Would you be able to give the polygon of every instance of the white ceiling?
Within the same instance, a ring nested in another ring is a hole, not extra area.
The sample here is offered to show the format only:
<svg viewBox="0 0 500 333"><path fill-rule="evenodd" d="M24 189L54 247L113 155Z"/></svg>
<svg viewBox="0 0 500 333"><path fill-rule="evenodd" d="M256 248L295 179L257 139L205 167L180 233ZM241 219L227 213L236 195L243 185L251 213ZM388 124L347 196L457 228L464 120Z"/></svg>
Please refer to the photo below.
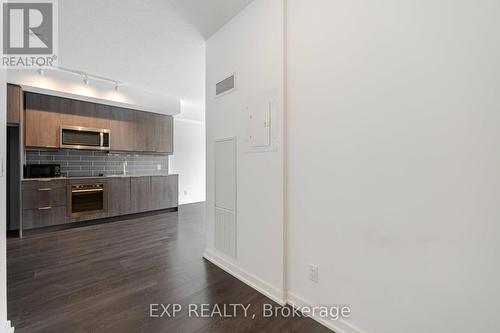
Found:
<svg viewBox="0 0 500 333"><path fill-rule="evenodd" d="M207 39L232 18L254 0L171 0L187 17L205 39Z"/></svg>

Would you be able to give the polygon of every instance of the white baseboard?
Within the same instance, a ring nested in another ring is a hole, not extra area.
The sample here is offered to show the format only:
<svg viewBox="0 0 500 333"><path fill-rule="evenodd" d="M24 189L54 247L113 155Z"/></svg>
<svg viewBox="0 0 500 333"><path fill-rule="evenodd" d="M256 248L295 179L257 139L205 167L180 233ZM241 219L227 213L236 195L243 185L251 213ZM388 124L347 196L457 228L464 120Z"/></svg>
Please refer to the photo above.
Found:
<svg viewBox="0 0 500 333"><path fill-rule="evenodd" d="M211 250L206 249L204 253L203 257L236 278L268 297L282 306L286 304L296 307L312 307L311 303L305 300L294 293L288 292L286 302L285 300L283 291L269 284L257 277L239 268ZM337 333L366 333L366 332L356 327L344 319L332 320L325 318L321 318L317 316L311 316L311 318L326 327Z"/></svg>
<svg viewBox="0 0 500 333"><path fill-rule="evenodd" d="M227 261L219 255L207 249L204 253L203 257L225 271L251 287L268 297L274 301L281 305L285 305L284 292L278 288L271 285L257 277Z"/></svg>
<svg viewBox="0 0 500 333"><path fill-rule="evenodd" d="M366 332L356 327L350 323L345 319L331 320L327 318L323 318L316 316L309 316L314 320L337 333L366 333ZM288 304L297 308L304 307L312 307L313 305L309 302L300 297L294 293L288 292L287 295L287 302Z"/></svg>
<svg viewBox="0 0 500 333"><path fill-rule="evenodd" d="M14 331L14 327L11 326L11 324L10 320L9 320L5 322L3 332L1 333L13 333Z"/></svg>

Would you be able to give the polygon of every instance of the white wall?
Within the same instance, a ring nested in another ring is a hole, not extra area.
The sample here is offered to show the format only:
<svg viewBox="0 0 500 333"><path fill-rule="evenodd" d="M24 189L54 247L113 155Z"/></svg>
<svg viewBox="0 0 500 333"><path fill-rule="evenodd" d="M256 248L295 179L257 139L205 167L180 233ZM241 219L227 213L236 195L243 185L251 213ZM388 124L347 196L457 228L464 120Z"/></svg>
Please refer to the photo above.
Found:
<svg viewBox="0 0 500 333"><path fill-rule="evenodd" d="M287 111L288 131L288 285L290 293L314 304L349 304L353 307L350 323L370 333L431 332L449 333L499 331L498 300L500 293L499 239L500 161L500 67L498 63L500 56L500 5L499 1L434 0L430 1L390 0L382 1L288 0L288 106ZM319 264L319 284L308 282L308 263Z"/></svg>
<svg viewBox="0 0 500 333"><path fill-rule="evenodd" d="M6 147L7 135L6 130L7 126L6 113L6 73L4 69L0 68L0 168L4 171L0 173L0 256L0 331L8 332L8 328L10 328L10 324L7 320L7 284L6 273L7 269L6 258L6 192L6 169L7 165L5 161L6 159ZM3 36L3 24L0 24L0 36ZM3 17L3 5L0 9L0 16Z"/></svg>
<svg viewBox="0 0 500 333"><path fill-rule="evenodd" d="M170 157L169 164L169 173L174 174L179 174L179 204L186 204L205 201L205 185L206 181L205 174L205 123L203 122L174 118L174 154Z"/></svg>
<svg viewBox="0 0 500 333"><path fill-rule="evenodd" d="M206 120L207 142L207 253L219 264L223 263L231 271L258 287L272 297L279 300L283 300L283 233L283 140L281 130L283 124L284 74L283 62L284 52L284 8L282 0L256 0L207 41L207 101ZM237 259L225 257L214 249L214 140L237 136ZM245 107L267 102L271 102L273 111L272 129L275 151L262 153L249 153L247 142L247 122L249 114ZM220 98L214 98L215 83L235 72L237 90Z"/></svg>

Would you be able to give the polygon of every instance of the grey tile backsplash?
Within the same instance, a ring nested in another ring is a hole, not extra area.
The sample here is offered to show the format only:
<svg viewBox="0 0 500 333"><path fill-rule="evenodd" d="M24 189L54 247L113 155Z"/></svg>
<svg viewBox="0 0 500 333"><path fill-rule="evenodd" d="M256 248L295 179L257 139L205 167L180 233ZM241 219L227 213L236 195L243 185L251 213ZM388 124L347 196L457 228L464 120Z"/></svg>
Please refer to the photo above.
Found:
<svg viewBox="0 0 500 333"><path fill-rule="evenodd" d="M123 174L123 163L126 162L126 173L132 175L168 175L168 155L143 154L125 153L110 153L89 151L71 150L62 150L26 150L26 164L60 164L63 176L72 177L99 176L100 174L109 175L116 175ZM157 170L159 165L162 170Z"/></svg>

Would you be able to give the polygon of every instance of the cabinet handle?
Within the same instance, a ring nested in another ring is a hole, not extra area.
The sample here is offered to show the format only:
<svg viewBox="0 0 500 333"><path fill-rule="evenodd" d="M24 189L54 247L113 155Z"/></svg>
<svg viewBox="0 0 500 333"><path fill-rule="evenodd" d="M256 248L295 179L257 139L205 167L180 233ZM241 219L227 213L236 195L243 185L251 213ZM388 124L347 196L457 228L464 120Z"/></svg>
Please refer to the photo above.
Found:
<svg viewBox="0 0 500 333"><path fill-rule="evenodd" d="M51 188L40 188L42 189L38 189L38 191L51 191Z"/></svg>
<svg viewBox="0 0 500 333"><path fill-rule="evenodd" d="M98 192L102 192L105 190L101 189L85 189L81 190L72 190L71 193L83 193Z"/></svg>
<svg viewBox="0 0 500 333"><path fill-rule="evenodd" d="M49 206L47 207L38 208L38 210L49 210L53 208Z"/></svg>

